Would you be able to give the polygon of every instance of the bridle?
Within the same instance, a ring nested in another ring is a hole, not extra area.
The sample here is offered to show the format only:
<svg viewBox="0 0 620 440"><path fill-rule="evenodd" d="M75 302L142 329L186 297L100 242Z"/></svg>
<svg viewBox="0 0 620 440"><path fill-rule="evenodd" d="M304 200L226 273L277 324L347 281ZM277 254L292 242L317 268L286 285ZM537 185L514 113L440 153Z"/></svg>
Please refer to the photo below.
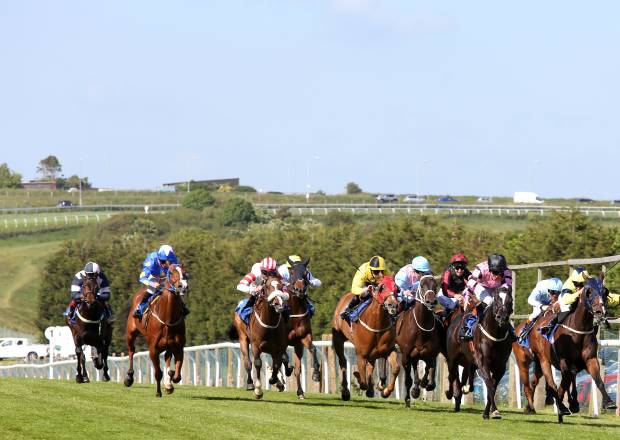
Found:
<svg viewBox="0 0 620 440"><path fill-rule="evenodd" d="M84 284L81 303L86 303L90 307L99 301L96 297L96 280L88 278ZM99 324L103 320L104 316L104 312L102 309L98 319L94 320L89 319L84 317L80 312L79 304L75 309L75 313L79 320L87 324ZM93 299L92 301L87 300L86 297L92 295ZM95 284L94 288L90 285L91 283ZM88 295L86 292L86 287L88 287Z"/></svg>
<svg viewBox="0 0 620 440"><path fill-rule="evenodd" d="M426 279L430 279L434 280L434 276L429 274L422 276L419 280L417 289L416 290L415 300L419 302L425 306L428 310L432 310L436 304L437 300L435 296L433 301L428 301L427 297L429 293L435 295L436 295L435 289L426 289L422 294L422 281Z"/></svg>
<svg viewBox="0 0 620 440"><path fill-rule="evenodd" d="M173 281L170 276L171 271L169 269L166 274L166 280L167 282L164 289L169 291L172 295L177 296L182 296L185 289L181 287L177 287ZM180 324L184 319L183 311L181 309L180 317L176 321L172 322L163 321L157 314L156 310L152 310L151 313L154 318L163 325L169 327L174 327ZM183 277L183 272L180 266L176 265L175 268L178 273L180 277L176 284L178 284Z"/></svg>

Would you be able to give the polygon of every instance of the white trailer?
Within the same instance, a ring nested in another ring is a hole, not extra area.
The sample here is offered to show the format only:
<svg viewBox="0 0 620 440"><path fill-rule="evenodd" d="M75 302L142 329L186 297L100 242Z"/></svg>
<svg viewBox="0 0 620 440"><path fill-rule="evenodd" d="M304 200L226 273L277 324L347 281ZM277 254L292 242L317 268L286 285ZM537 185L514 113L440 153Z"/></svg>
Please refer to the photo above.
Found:
<svg viewBox="0 0 620 440"><path fill-rule="evenodd" d="M539 198L537 194L533 192L515 192L513 199L514 203L537 204L545 203L541 198Z"/></svg>

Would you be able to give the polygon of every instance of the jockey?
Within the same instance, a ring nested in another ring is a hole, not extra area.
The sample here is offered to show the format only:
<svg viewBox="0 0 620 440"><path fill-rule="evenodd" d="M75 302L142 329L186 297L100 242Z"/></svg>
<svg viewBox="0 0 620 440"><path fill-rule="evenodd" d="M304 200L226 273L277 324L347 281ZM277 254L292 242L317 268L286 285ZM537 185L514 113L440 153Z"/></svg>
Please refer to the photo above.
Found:
<svg viewBox="0 0 620 440"><path fill-rule="evenodd" d="M586 281L591 277L587 271L581 267L577 267L572 272L569 278L564 282L559 300L557 302L558 306L554 306L554 311L560 311L554 315L552 320L545 326L540 328L539 332L548 338L556 325L561 324L571 311L572 309L572 305L577 301Z"/></svg>
<svg viewBox="0 0 620 440"><path fill-rule="evenodd" d="M533 311L528 317L527 321L518 337L519 342L523 343L527 337L536 320L541 313L546 311L553 303L557 302L559 296L562 290L562 281L558 278L550 278L538 282L528 297L528 303L533 306Z"/></svg>
<svg viewBox="0 0 620 440"><path fill-rule="evenodd" d="M133 314L134 317L141 318L144 311L148 305L149 301L155 296L159 294L160 283L160 279L167 276L169 268L172 264L179 264L173 249L170 245L163 245L156 251L149 253L143 263L142 271L139 279L140 283L146 286L147 288ZM189 311L184 303L182 303L184 316L189 315ZM187 288L187 281L182 278L181 283L183 288Z"/></svg>
<svg viewBox="0 0 620 440"><path fill-rule="evenodd" d="M399 313L409 308L415 299L415 290L417 290L422 276L427 275L433 275L428 260L422 256L416 256L411 263L401 268L395 276L395 282L400 290L398 294L399 305L398 310Z"/></svg>
<svg viewBox="0 0 620 440"><path fill-rule="evenodd" d="M301 262L302 258L298 255L289 255L287 261L287 263L280 265L277 270L285 285L288 285L289 281L290 274L289 270L292 266L291 267L291 263ZM310 271L306 269L308 283L314 288L320 287L322 283L320 279L314 277ZM309 316L314 316L315 308L313 304L310 300L306 294L304 298L306 302Z"/></svg>
<svg viewBox="0 0 620 440"><path fill-rule="evenodd" d="M367 298L370 286L376 287L382 280L386 271L386 267L384 258L380 256L373 256L369 261L362 264L357 270L352 282L351 291L353 297L343 312L341 312L340 316L343 320L349 318L350 314L361 302Z"/></svg>
<svg viewBox="0 0 620 440"><path fill-rule="evenodd" d="M493 302L492 293L494 289L499 288L501 292L512 293L512 278L511 271L508 269L506 260L504 256L500 254L494 254L489 256L487 260L478 264L468 279L466 286L466 297L469 298L473 293L480 304L481 311ZM464 340L473 337L474 326L478 319L478 307L473 312L468 314L464 320L464 325L461 329L461 335Z"/></svg>
<svg viewBox="0 0 620 440"><path fill-rule="evenodd" d="M263 285L266 279L271 276L281 278L281 275L279 274L276 260L270 257L265 257L260 262L253 265L250 272L245 275L239 282L236 288L239 291L250 294L249 300L241 300L246 302L240 310L242 310L253 307L258 293L263 289ZM242 305L240 301L239 305Z"/></svg>
<svg viewBox="0 0 620 440"><path fill-rule="evenodd" d="M462 298L463 292L466 287L466 283L471 273L467 268L468 260L463 253L457 253L450 259L450 264L443 273L441 279L441 290L438 295L437 299L444 308L447 316L454 308L457 307Z"/></svg>
<svg viewBox="0 0 620 440"><path fill-rule="evenodd" d="M110 298L110 289L108 280L98 264L94 262L89 262L85 265L84 269L75 274L71 286L71 295L72 299L64 315L72 319L73 319L76 306L82 298L82 292L84 281L87 279L96 279L98 287L97 298L103 303L104 307L105 318L110 319L112 312L108 302Z"/></svg>

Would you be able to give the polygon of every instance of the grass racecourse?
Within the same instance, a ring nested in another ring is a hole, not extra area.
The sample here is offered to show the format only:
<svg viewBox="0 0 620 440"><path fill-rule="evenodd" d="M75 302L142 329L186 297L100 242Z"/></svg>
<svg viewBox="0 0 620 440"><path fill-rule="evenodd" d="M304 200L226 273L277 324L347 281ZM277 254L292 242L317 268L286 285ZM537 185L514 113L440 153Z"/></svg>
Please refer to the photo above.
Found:
<svg viewBox="0 0 620 440"><path fill-rule="evenodd" d="M459 414L454 414L450 406L436 403L415 402L412 409L406 409L402 402L355 397L349 402L343 402L334 395L308 394L306 401L298 401L293 392L279 393L267 390L262 401L255 401L250 392L230 388L178 387L173 395L155 398L154 387L149 385L134 385L131 389L116 383L76 384L72 382L24 379L2 378L0 384L0 438L7 439L234 439L403 439L407 438L426 439L568 439L620 439L620 418L606 414L596 420L583 415L566 417L564 425L558 425L552 413L525 416L520 411L502 408L503 420L482 420L480 407L467 407Z"/></svg>

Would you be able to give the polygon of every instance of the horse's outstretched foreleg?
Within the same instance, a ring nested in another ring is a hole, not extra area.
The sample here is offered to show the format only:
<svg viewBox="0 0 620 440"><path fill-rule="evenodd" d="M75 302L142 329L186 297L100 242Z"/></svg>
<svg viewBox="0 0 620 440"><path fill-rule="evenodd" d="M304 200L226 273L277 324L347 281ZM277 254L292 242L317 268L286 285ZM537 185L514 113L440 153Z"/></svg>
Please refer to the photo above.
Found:
<svg viewBox="0 0 620 440"><path fill-rule="evenodd" d="M459 372L458 363L454 360L449 358L447 359L448 369L448 387L445 393L447 399L454 399L454 412L460 412L462 391L461 382Z"/></svg>
<svg viewBox="0 0 620 440"><path fill-rule="evenodd" d="M252 363L249 354L249 340L245 334L239 332L239 339L240 349L243 361L244 367L246 371L246 390L254 390L254 385L252 377Z"/></svg>
<svg viewBox="0 0 620 440"><path fill-rule="evenodd" d="M159 352L152 346L149 351L150 358L153 366L154 372L154 376L156 383L156 397L162 397L161 386L161 382L163 375L160 365L159 356Z"/></svg>
<svg viewBox="0 0 620 440"><path fill-rule="evenodd" d="M404 368L405 374L405 401L406 407L410 407L411 403L410 389L412 385L411 370L412 365L411 364L411 358L409 357L407 352L403 351L402 356L402 364Z"/></svg>
<svg viewBox="0 0 620 440"><path fill-rule="evenodd" d="M383 357L377 359L377 365L379 377L379 383L377 384L377 388L379 391L383 391L387 385L387 367L386 369L387 358Z"/></svg>
<svg viewBox="0 0 620 440"><path fill-rule="evenodd" d="M102 349L103 372L103 380L106 382L110 381L109 371L107 362L109 354L109 349L110 339L106 339L103 344Z"/></svg>
<svg viewBox="0 0 620 440"><path fill-rule="evenodd" d="M514 350L516 361L518 367L520 380L523 385L525 396L527 400L527 403L524 409L524 414L535 414L534 401L534 392L538 379L535 373L531 384L530 382L529 370L531 362L522 350Z"/></svg>
<svg viewBox="0 0 620 440"><path fill-rule="evenodd" d="M569 402L569 406L570 412L574 414L579 413L580 407L578 400L578 394L576 384L576 375L572 373L571 378L571 387L570 391L568 395Z"/></svg>
<svg viewBox="0 0 620 440"><path fill-rule="evenodd" d="M295 353L294 362L294 373L297 383L297 394L298 398L302 400L305 398L304 391L302 387L301 375L302 371L301 367L302 363L302 359L304 347L301 343L297 343L294 348Z"/></svg>
<svg viewBox="0 0 620 440"><path fill-rule="evenodd" d="M255 371L254 388L254 395L256 399L260 399L263 397L263 393L261 379L261 374L262 362L259 349L253 345L252 347L253 361Z"/></svg>
<svg viewBox="0 0 620 440"><path fill-rule="evenodd" d="M174 375L174 371L170 370L172 356L172 352L169 350L167 350L164 355L165 366L164 371L165 373L163 377L164 383L164 387L166 394L172 394L174 391L174 387L172 383L172 379Z"/></svg>
<svg viewBox="0 0 620 440"><path fill-rule="evenodd" d="M367 386L365 394L366 394L366 397L373 398L375 393L374 386L373 373L374 375L375 362L377 361L373 362L367 361L366 366L366 370Z"/></svg>
<svg viewBox="0 0 620 440"><path fill-rule="evenodd" d="M76 383L84 383L83 372L83 352L82 348L81 341L76 341L75 344L76 362L77 360L76 373Z"/></svg>
<svg viewBox="0 0 620 440"><path fill-rule="evenodd" d="M136 333L132 332L128 332L126 336L126 342L128 349L129 367L124 380L124 385L129 388L134 382L134 372L133 365L135 350L135 343Z"/></svg>
<svg viewBox="0 0 620 440"><path fill-rule="evenodd" d="M320 382L321 378L321 370L320 363L318 359L317 350L312 340L312 334L310 333L304 337L301 341L303 345L308 351L312 358L312 364L313 368L312 379L315 382Z"/></svg>
<svg viewBox="0 0 620 440"><path fill-rule="evenodd" d="M293 374L294 368L289 366L290 362L290 360L288 354L288 350L285 350L281 358L281 363L284 367L284 373L286 377L290 377L291 374Z"/></svg>
<svg viewBox="0 0 620 440"><path fill-rule="evenodd" d="M488 398L490 399L491 407L491 418L496 419L501 419L501 415L496 405L496 399L495 401L497 387L500 381L505 373L505 365L498 365L495 370L491 372L492 384L492 389L488 390Z"/></svg>
<svg viewBox="0 0 620 440"><path fill-rule="evenodd" d="M182 346L178 346L173 352L175 362L175 366L174 375L171 379L173 383L179 383L182 378L181 371L182 373L182 367L184 359L184 352Z"/></svg>
<svg viewBox="0 0 620 440"><path fill-rule="evenodd" d="M397 353L394 349L387 358L391 368L391 379L387 387L382 392L382 397L385 398L389 397L395 388L396 380L399 374L400 370L400 366L397 357Z"/></svg>
<svg viewBox="0 0 620 440"><path fill-rule="evenodd" d="M595 357L586 360L586 368L589 374L590 374L602 396L602 408L606 410L612 410L617 408L616 404L610 397L606 390L603 382L600 376L600 367L598 359Z"/></svg>
<svg viewBox="0 0 620 440"><path fill-rule="evenodd" d="M433 391L436 387L435 377L436 365L436 357L434 358L425 360L425 373L423 378L421 382L424 388L428 391Z"/></svg>
<svg viewBox="0 0 620 440"><path fill-rule="evenodd" d="M418 369L419 357L416 356L412 358L413 374L413 387L411 391L411 397L417 400L420 396L421 391L420 386L420 382L419 373Z"/></svg>
<svg viewBox="0 0 620 440"><path fill-rule="evenodd" d="M545 378L546 383L549 392L553 397L555 401L558 411L558 423L563 423L563 415L570 415L570 412L563 403L558 394L558 392L552 372L550 362L545 358L541 358L540 361L542 371Z"/></svg>
<svg viewBox="0 0 620 440"><path fill-rule="evenodd" d="M483 413L483 419L489 419L491 406L494 400L495 388L495 382L491 376L490 372L488 370L488 366L482 365L479 369L479 373L486 387L487 391L487 396Z"/></svg>
<svg viewBox="0 0 620 440"><path fill-rule="evenodd" d="M350 400L350 394L349 385L347 379L347 363L345 355L344 348L345 337L340 331L336 329L332 329L332 340L333 348L337 356L340 370L341 372L341 396L342 400L346 401Z"/></svg>
<svg viewBox="0 0 620 440"><path fill-rule="evenodd" d="M358 382L360 390L364 391L368 388L367 375L366 377L367 372L366 368L367 360L363 353L357 351L356 355L357 361L357 371L353 373Z"/></svg>
<svg viewBox="0 0 620 440"><path fill-rule="evenodd" d="M283 362L282 363L283 355L277 356L272 356L272 363L273 365L271 378L269 380L269 384L275 384L278 391L280 392L284 391L285 387L284 383L279 379L278 375L281 370Z"/></svg>

